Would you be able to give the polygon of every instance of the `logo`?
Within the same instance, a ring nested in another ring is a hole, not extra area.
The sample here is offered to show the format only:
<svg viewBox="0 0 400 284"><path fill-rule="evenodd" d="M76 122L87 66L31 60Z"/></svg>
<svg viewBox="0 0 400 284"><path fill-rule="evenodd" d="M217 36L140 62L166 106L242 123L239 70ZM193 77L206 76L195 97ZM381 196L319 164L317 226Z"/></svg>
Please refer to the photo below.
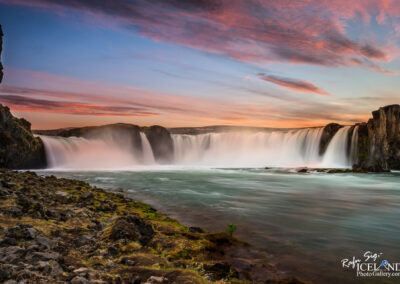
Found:
<svg viewBox="0 0 400 284"><path fill-rule="evenodd" d="M400 277L400 262L392 262L387 259L383 258L383 253L374 253L370 251L366 251L361 258L357 258L354 256L351 258L346 258L341 260L342 267L345 269L352 269L356 271L356 276L359 277Z"/></svg>

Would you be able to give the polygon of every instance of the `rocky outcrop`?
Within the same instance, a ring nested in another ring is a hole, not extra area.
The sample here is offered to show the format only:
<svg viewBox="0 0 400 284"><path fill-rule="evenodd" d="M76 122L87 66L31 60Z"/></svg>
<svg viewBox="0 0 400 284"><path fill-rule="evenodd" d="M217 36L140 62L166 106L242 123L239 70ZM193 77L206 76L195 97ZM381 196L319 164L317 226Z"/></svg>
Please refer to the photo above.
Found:
<svg viewBox="0 0 400 284"><path fill-rule="evenodd" d="M359 124L358 133L358 143L356 159L356 163L352 168L359 169L365 169L371 171L387 171L391 169L400 170L400 105L389 105L372 112L373 117L366 123Z"/></svg>
<svg viewBox="0 0 400 284"><path fill-rule="evenodd" d="M336 123L330 123L324 127L322 135L320 141L319 154L322 155L324 154L329 144L329 143L340 128L344 127L343 126Z"/></svg>
<svg viewBox="0 0 400 284"><path fill-rule="evenodd" d="M46 167L46 160L44 146L40 138L34 137L31 131L31 126L29 122L22 118L20 119L14 117L10 112L9 108L0 104L0 167L13 169L42 168Z"/></svg>
<svg viewBox="0 0 400 284"><path fill-rule="evenodd" d="M153 154L156 161L161 163L165 163L169 162L173 160L173 156L174 150L173 141L170 134L168 130L163 127L159 126L152 126L143 128L147 138L152 148Z"/></svg>

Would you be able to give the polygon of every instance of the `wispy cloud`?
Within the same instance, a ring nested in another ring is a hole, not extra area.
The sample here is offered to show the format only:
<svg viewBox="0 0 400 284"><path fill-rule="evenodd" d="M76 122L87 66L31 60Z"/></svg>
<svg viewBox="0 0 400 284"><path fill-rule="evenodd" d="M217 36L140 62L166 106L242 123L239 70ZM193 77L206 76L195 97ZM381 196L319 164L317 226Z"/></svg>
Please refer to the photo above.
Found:
<svg viewBox="0 0 400 284"><path fill-rule="evenodd" d="M271 75L267 75L260 73L258 75L260 79L269 82L295 91L300 92L310 93L323 96L332 96L324 90L307 81L289 78L282 77Z"/></svg>
<svg viewBox="0 0 400 284"><path fill-rule="evenodd" d="M98 104L93 104L65 101L57 101L31 98L22 96L10 95L0 95L0 102L12 107L13 110L24 111L30 111L52 113L58 113L82 115L99 116L117 116L121 117L125 116L129 117L146 116L150 116L157 115L157 113L151 112L144 108L121 106L110 106Z"/></svg>
<svg viewBox="0 0 400 284"><path fill-rule="evenodd" d="M168 0L149 1L145 0L126 1L128 0L106 1L78 0L63 1L57 0L39 0L35 1L21 0L0 0L1 3L56 9L73 9L94 15L106 15L118 20L123 28L130 29L157 40L166 41L229 57L241 61L253 63L284 62L298 64L309 64L327 66L357 66L389 74L393 73L376 64L391 59L390 48L373 40L357 40L348 36L345 31L346 21L361 18L361 22L368 25L373 15L379 12L379 23L384 24L400 16L400 9L396 1L382 0L349 1L345 0L276 1L238 0L192 0L188 1Z"/></svg>

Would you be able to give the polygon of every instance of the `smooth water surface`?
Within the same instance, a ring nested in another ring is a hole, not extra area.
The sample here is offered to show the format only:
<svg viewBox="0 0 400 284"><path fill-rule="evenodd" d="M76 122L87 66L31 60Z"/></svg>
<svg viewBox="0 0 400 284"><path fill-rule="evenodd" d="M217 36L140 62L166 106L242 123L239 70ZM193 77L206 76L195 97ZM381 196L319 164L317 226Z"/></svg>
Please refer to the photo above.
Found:
<svg viewBox="0 0 400 284"><path fill-rule="evenodd" d="M376 174L328 174L324 173L300 174L284 169L237 169L163 168L121 172L104 171L100 172L40 172L40 174L53 174L60 177L73 178L86 181L93 185L112 190L121 189L130 197L150 204L156 208L187 225L200 226L213 231L223 231L229 223L237 224L237 236L252 244L258 249L266 252L266 256L281 269L318 283L350 283L356 280L354 271L346 272L341 265L342 258L361 257L365 251L382 252L385 258L394 262L400 262L400 173ZM398 279L369 278L369 283L394 282Z"/></svg>

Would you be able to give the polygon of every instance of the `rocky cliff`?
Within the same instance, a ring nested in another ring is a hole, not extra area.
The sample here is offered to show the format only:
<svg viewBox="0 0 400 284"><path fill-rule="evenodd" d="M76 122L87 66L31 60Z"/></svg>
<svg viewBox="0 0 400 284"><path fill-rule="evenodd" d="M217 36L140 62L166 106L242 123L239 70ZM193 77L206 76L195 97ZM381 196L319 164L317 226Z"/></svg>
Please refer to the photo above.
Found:
<svg viewBox="0 0 400 284"><path fill-rule="evenodd" d="M32 133L30 128L31 126L29 122L22 118L20 119L14 117L10 112L9 108L0 104L0 168L22 169L31 168L42 168L46 167L46 160L44 146L42 142L39 138L35 138Z"/></svg>
<svg viewBox="0 0 400 284"><path fill-rule="evenodd" d="M358 143L355 168L358 169L366 169L370 171L386 171L391 169L400 170L400 105L389 105L372 112L373 117L366 123L359 124L358 131Z"/></svg>

